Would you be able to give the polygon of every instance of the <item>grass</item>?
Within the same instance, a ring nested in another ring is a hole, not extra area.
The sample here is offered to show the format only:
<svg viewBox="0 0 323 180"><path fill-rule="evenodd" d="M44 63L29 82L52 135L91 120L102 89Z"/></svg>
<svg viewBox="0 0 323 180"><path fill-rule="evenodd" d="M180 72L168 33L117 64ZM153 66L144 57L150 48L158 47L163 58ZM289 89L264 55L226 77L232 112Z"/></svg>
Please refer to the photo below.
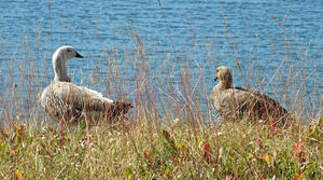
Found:
<svg viewBox="0 0 323 180"><path fill-rule="evenodd" d="M219 55L228 51L212 40L206 48L207 59L203 66L190 57L190 52L195 52L193 44L183 51L187 51L187 55L181 58L168 52L161 61L148 54L154 54L158 47L154 42L145 41L135 30L130 38L130 45L123 49L112 48L103 52L102 59L96 59L99 67L91 71L87 85L117 99L131 101L136 107L129 113L129 121L125 123L86 128L72 127L62 134L58 130L57 125L45 116L39 104L39 93L52 79L48 71L51 67L45 60L39 63L35 61L28 42L22 42L22 53L11 52L9 62L9 70L1 69L0 70L8 73L3 80L3 85L0 100L0 179L323 179L323 152L322 143L323 133L322 102L320 92L320 82L314 85L309 95L306 83L312 76L306 70L291 66L288 60L293 58L293 53L306 63L307 69L317 70L307 52L290 49L290 41L283 47L277 47L290 52L282 60L270 79L263 78L263 70L257 70L257 60L250 51L249 64L239 62L240 54L234 55L240 49L225 28L225 43L235 48L230 48L228 58L233 62L220 62ZM214 73L215 67L220 64L230 64L235 76L240 74L244 85L268 92L295 113L297 121L287 128L282 129L259 124L255 126L244 120L224 123L216 116L207 96L212 88L210 73ZM51 56L41 52L43 60ZM17 59L30 62L27 66ZM23 57L16 57L16 54L23 54ZM197 67L193 69L187 68L192 66ZM275 53L273 47L270 53ZM241 72L246 68L248 72Z"/></svg>
<svg viewBox="0 0 323 180"><path fill-rule="evenodd" d="M273 129L264 125L251 125L243 121L235 123L217 124L209 124L202 127L196 128L189 124L183 123L178 120L170 122L166 126L152 127L143 122L133 122L124 129L120 126L91 128L88 132L84 129L75 129L71 132L66 132L64 136L59 135L56 129L48 126L35 129L20 125L1 132L0 141L0 176L4 179L94 179L212 179L270 179L275 177L279 179L322 179L322 166L323 162L322 147L322 125L323 121L321 117L320 124L309 126L295 126L284 129Z"/></svg>

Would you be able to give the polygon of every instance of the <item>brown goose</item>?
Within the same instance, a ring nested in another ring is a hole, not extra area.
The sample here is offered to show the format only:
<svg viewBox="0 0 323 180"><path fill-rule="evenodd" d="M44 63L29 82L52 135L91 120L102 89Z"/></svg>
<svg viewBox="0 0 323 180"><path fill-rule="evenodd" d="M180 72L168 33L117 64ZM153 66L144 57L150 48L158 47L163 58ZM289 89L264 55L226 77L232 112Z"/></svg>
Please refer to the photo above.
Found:
<svg viewBox="0 0 323 180"><path fill-rule="evenodd" d="M235 120L239 119L246 118L257 121L260 120L268 121L283 124L285 123L288 111L284 108L276 101L269 97L257 91L250 89L236 87L232 87L232 77L227 67L221 66L216 69L216 76L215 81L219 79L219 83L213 88L210 99L211 99L216 110L220 113L224 120Z"/></svg>
<svg viewBox="0 0 323 180"><path fill-rule="evenodd" d="M83 57L71 46L62 46L56 50L52 57L52 63L55 75L54 80L51 84L44 89L41 95L41 104L46 113L48 113L54 120L67 122L68 124L78 122L87 119L91 121L96 120L99 118L106 118L110 120L115 117L126 114L132 106L131 104L127 103L114 101L105 97L100 93L96 91L83 87L71 83L66 71L65 66L66 61L74 57L79 58Z"/></svg>

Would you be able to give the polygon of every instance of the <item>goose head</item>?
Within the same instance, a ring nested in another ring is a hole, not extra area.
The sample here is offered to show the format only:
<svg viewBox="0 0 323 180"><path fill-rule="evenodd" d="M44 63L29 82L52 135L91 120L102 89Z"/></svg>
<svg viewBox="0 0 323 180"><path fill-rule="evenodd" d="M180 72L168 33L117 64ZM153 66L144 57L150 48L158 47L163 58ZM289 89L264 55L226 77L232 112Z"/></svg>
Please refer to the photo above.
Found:
<svg viewBox="0 0 323 180"><path fill-rule="evenodd" d="M62 60L66 61L70 59L75 57L78 58L83 58L83 56L78 53L72 46L62 46L56 50L53 56L53 61L56 57L57 60L57 58L61 58Z"/></svg>
<svg viewBox="0 0 323 180"><path fill-rule="evenodd" d="M219 80L219 84L221 84L226 88L227 88L231 87L232 83L232 78L231 74L229 70L226 66L219 66L216 70L216 76L214 80L216 81Z"/></svg>
<svg viewBox="0 0 323 180"><path fill-rule="evenodd" d="M55 75L54 81L61 81L70 82L70 78L67 75L66 69L65 68L65 64L67 60L74 58L83 58L83 56L78 53L72 46L63 46L59 48L58 48L53 55L52 60L53 67Z"/></svg>

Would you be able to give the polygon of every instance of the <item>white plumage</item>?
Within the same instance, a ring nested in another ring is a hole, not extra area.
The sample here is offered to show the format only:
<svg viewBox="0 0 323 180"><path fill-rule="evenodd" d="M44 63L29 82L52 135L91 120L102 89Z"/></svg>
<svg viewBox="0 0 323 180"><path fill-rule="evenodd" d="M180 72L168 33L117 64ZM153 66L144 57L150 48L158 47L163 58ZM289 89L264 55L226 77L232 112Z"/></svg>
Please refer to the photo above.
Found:
<svg viewBox="0 0 323 180"><path fill-rule="evenodd" d="M89 89L85 87L78 86L70 82L70 78L67 76L67 72L65 68L65 64L68 59L75 57L82 58L82 57L73 47L69 46L62 46L53 54L52 61L54 71L55 75L54 80L51 84L44 89L41 96L41 103L46 113L47 113L55 120L60 121L62 120L69 123L78 122L85 119L91 120L101 118L106 118L110 120L114 117L121 115L126 114L132 106L128 103L114 101L105 97L100 93L96 91Z"/></svg>

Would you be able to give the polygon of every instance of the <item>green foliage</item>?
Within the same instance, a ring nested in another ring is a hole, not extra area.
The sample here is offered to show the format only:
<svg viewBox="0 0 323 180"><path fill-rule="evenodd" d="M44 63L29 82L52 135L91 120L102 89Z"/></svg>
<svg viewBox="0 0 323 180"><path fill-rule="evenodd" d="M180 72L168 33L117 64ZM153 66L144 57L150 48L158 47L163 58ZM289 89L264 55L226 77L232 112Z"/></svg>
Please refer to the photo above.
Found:
<svg viewBox="0 0 323 180"><path fill-rule="evenodd" d="M205 63L199 64L192 55L196 53L195 44L187 45L187 49L180 50L188 52L186 56L169 53L165 54L164 61L151 55L159 48L153 39L145 40L136 29L129 29L131 44L120 47L102 48L107 66L99 59L92 59L99 64L92 72L86 70L85 76L91 81L87 86L121 100L130 99L135 107L130 114L129 122L119 125L104 125L93 127L86 127L86 123L80 123L80 128L71 127L61 132L45 117L39 102L39 95L43 89L52 79L48 72L51 66L47 61L50 56L44 51L36 52L44 55L41 62L35 60L31 46L25 37L19 52L8 50L7 54L13 54L12 58L8 58L9 72L4 80L10 85L0 98L0 179L209 179L322 179L323 166L322 129L323 125L321 95L320 93L321 81L315 80L314 89L307 89L306 83L313 73L320 70L310 61L317 61L316 57L308 57L307 53L310 49L306 46L306 52L299 51L303 46L296 48L291 43L288 36L281 39L287 45L283 47L272 42L269 50L271 54L277 54L276 50L281 48L285 54L277 69L273 69L272 79L266 79L261 68L257 68L259 63L256 57L257 50L254 43L247 49L253 49L248 53L249 63L239 62L240 54L228 53L227 47L234 46L237 53L241 50L230 38L230 34L225 27L227 41L217 45L216 36L210 43L201 59L207 59ZM246 87L254 87L265 92L272 91L273 97L281 102L297 120L284 129L276 128L262 124L252 125L244 121L223 123L215 117L208 97L214 81L210 79L209 73L215 74L215 68L222 64L231 65L230 69L244 76L239 83ZM219 54L225 55L227 59L219 59ZM20 53L25 56L19 58L14 55ZM153 52L144 48L152 46ZM198 67L194 70L190 69L192 65ZM297 55L300 61L293 61ZM295 62L303 63L294 67ZM44 44L38 46L46 49ZM155 67L162 61L163 65ZM307 124L301 125L305 119ZM219 123L206 123L210 121ZM27 61L29 66L25 67Z"/></svg>
<svg viewBox="0 0 323 180"><path fill-rule="evenodd" d="M46 126L37 130L21 125L4 130L0 138L0 175L2 179L55 179L104 179L113 177L121 179L130 179L139 178L144 179L163 178L174 179L203 178L212 179L235 178L242 179L259 178L267 179L275 177L281 179L318 179L322 179L322 140L311 141L307 136L310 126L293 126L283 129L273 129L265 127L267 125L249 125L243 122L203 127L197 129L188 124L171 122L168 126L156 128L149 127L144 123L129 124L128 132L122 132L121 128L117 127L110 129L103 127L90 128L88 131L84 129L75 129L62 133ZM292 134L292 129L300 129L299 134ZM299 144L301 138L305 142Z"/></svg>

